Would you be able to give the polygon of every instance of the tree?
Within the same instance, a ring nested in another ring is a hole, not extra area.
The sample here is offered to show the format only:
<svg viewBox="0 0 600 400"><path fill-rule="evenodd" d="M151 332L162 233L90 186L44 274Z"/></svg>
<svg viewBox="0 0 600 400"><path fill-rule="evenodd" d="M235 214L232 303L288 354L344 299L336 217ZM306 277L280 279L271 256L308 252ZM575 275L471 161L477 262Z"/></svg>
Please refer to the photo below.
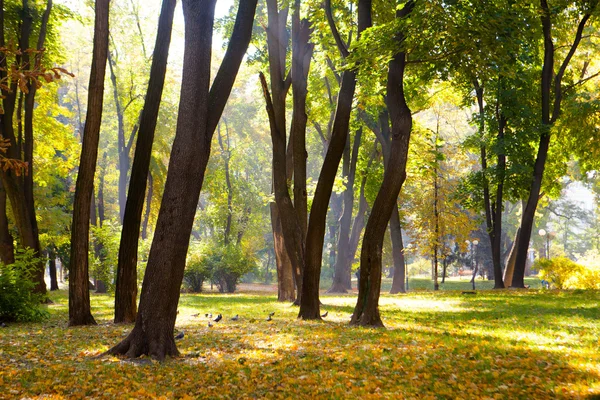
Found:
<svg viewBox="0 0 600 400"><path fill-rule="evenodd" d="M105 74L108 48L108 25L110 0L97 0L95 6L94 44L88 96L88 107L82 141L82 148L76 185L74 202L71 240L69 290L69 326L96 324L95 320L91 314L89 297L88 262L90 213L93 190L93 183L96 166L99 136L102 113Z"/></svg>
<svg viewBox="0 0 600 400"><path fill-rule="evenodd" d="M165 0L162 5L147 92L144 107L141 114L140 123L124 216L119 249L119 259L117 269L115 300L115 323L124 322L134 322L137 311L137 273L138 243L140 232L140 226L149 171L154 136L165 77L176 0ZM146 207L149 211L150 204Z"/></svg>
<svg viewBox="0 0 600 400"><path fill-rule="evenodd" d="M406 64L406 54L404 50L400 50L393 55L388 67L387 90L386 103L390 114L392 139L388 167L384 174L384 179L373 205L372 211L366 226L361 253L360 268L359 291L357 302L350 324L355 325L379 327L383 326L378 309L378 302L381 285L381 250L386 227L397 202L398 195L406 176L406 167L410 135L412 128L412 115L406 101L404 90L404 76ZM401 20L407 17L412 11L415 5L414 1L410 0L401 8L396 11L396 19ZM394 39L401 46L404 41L404 35L402 31L398 31Z"/></svg>
<svg viewBox="0 0 600 400"><path fill-rule="evenodd" d="M175 356L179 354L175 344L173 333L190 234L210 152L211 140L229 95L243 57L249 44L257 0L240 2L235 25L225 57L211 86L210 80L211 51L214 14L216 0L183 0L183 7L185 22L185 41L182 85L176 135L172 150L166 183L154 237L143 282L139 308L134 328L125 339L108 351L109 354L123 354L129 357L137 357L145 353L161 361L167 356Z"/></svg>
<svg viewBox="0 0 600 400"><path fill-rule="evenodd" d="M538 203L551 140L552 128L560 117L564 91L563 80L568 67L581 42L584 30L598 5L598 1L585 2L580 6L575 4L577 19L580 16L574 38L568 47L568 52L560 65L559 69L555 71L554 61L556 56L556 50L552 30L559 21L560 14L572 16L573 10L570 6L551 8L547 0L540 0L540 17L543 35L544 53L540 84L541 94L541 101L540 105L541 119L539 142L537 154L535 161L529 194L522 216L515 263L515 270L512 282L512 287L524 288L524 274L535 213Z"/></svg>

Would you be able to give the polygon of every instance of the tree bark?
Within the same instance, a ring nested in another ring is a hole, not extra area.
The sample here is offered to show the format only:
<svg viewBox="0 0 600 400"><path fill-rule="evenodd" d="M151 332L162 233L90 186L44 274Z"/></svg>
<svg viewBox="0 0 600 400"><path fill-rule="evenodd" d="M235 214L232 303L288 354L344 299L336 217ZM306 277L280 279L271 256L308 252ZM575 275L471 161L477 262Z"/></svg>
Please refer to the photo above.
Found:
<svg viewBox="0 0 600 400"><path fill-rule="evenodd" d="M256 6L256 0L240 2L237 17L225 56L211 87L210 82L211 52L215 4L217 0L183 0L185 26L185 39L183 71L177 128L170 159L165 187L141 292L139 309L133 330L124 340L108 351L109 354L123 354L128 357L137 357L145 354L162 361L166 356L175 356L179 354L175 344L173 334L190 235L209 157L212 138L230 93L241 62L249 44Z"/></svg>
<svg viewBox="0 0 600 400"><path fill-rule="evenodd" d="M405 98L403 83L406 60L406 54L402 51L395 54L389 65L386 100L392 125L392 137L388 167L385 172L383 181L374 203L372 211L366 226L361 253L359 292L356 306L350 323L354 325L384 327L379 312L378 303L381 286L381 255L385 231L393 210L396 205L399 193L406 177L406 167L412 122L412 115ZM396 18L403 18L411 12L414 6L414 1L410 0L404 7L396 12ZM397 42L402 43L404 36L400 31L396 38Z"/></svg>
<svg viewBox="0 0 600 400"><path fill-rule="evenodd" d="M96 324L90 310L88 264L90 207L92 194L98 149L99 136L102 114L104 87L104 81L108 49L109 21L109 8L110 0L97 0L95 4L95 15L94 42L89 87L87 115L83 134L82 149L76 186L73 210L69 278L69 326Z"/></svg>
<svg viewBox="0 0 600 400"><path fill-rule="evenodd" d="M279 215L277 205L271 202L270 206L273 237L277 271L278 283L278 301L283 302L292 302L296 299L295 288L292 266L284 243L284 239Z"/></svg>
<svg viewBox="0 0 600 400"><path fill-rule="evenodd" d="M569 64L578 47L583 35L583 31L592 14L584 14L578 25L575 37L566 56L557 72L554 71L554 62L555 50L552 37L552 22L551 18L552 12L546 0L540 0L542 12L540 13L544 42L544 55L541 78L541 130L538 150L534 166L532 181L527 202L523 211L520 228L520 235L518 245L513 278L511 287L524 288L524 278L527 258L535 214L540 195L543 178L551 137L551 130L560 115L562 98L562 79ZM595 1L590 12L594 11L598 7Z"/></svg>
<svg viewBox="0 0 600 400"><path fill-rule="evenodd" d="M52 291L59 290L57 277L56 258L56 254L53 250L48 252L49 262L49 273L51 282L50 289Z"/></svg>
<svg viewBox="0 0 600 400"><path fill-rule="evenodd" d="M145 238L152 194L152 178L149 172L154 134L156 126L166 72L176 0L163 0L160 16L148 86L143 110L142 110L127 199L124 207L123 224L119 249L115 294L115 323L134 322L137 314L137 266L140 225L146 190L146 182L149 182L147 207L142 236Z"/></svg>
<svg viewBox="0 0 600 400"><path fill-rule="evenodd" d="M342 75L332 133L317 184L310 212L307 235L304 277L299 315L299 318L320 320L319 286L327 211L337 170L345 148L349 130L349 123L356 84L356 70L345 70ZM371 16L371 0L359 0L358 9L358 35L372 25ZM334 37L338 36L335 26L330 20L330 26ZM343 46L338 45L343 56L344 52ZM329 6L327 12L331 13Z"/></svg>
<svg viewBox="0 0 600 400"><path fill-rule="evenodd" d="M7 214L7 199L5 190L0 180L0 262L6 265L14 263L14 243L13 238L9 230L9 224Z"/></svg>
<svg viewBox="0 0 600 400"><path fill-rule="evenodd" d="M392 210L392 214L390 219L389 226L392 244L393 253L394 271L392 281L392 286L390 290L390 294L404 293L406 292L405 281L405 260L403 243L401 226L399 216L398 206L396 205Z"/></svg>
<svg viewBox="0 0 600 400"><path fill-rule="evenodd" d="M520 228L518 228L516 234L515 239L513 242L506 264L504 272L503 280L506 287L511 287L514 273L517 250L518 245L520 236Z"/></svg>

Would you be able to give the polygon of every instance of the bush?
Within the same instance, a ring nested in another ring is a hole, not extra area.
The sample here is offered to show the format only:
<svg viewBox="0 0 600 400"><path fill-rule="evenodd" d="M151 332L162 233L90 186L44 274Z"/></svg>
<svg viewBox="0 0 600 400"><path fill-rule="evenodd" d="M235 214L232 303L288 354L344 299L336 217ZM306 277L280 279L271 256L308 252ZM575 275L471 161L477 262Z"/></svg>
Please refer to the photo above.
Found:
<svg viewBox="0 0 600 400"><path fill-rule="evenodd" d="M33 257L33 250L17 251L15 263L7 265L0 263L0 322L36 322L48 317L47 311L41 308L41 303L44 299L44 295L33 293L33 290L36 285L33 280L33 272L40 259Z"/></svg>
<svg viewBox="0 0 600 400"><path fill-rule="evenodd" d="M546 259L538 259L533 265L532 269L539 271L540 278L546 280L554 285L557 289L580 288L580 283L578 283L585 274L585 267L570 260L570 259L563 257L556 257L558 258Z"/></svg>
<svg viewBox="0 0 600 400"><path fill-rule="evenodd" d="M196 251L188 256L186 267L184 273L184 283L187 289L192 292L197 293L201 293L204 281L209 277L209 272L202 260L202 258Z"/></svg>
<svg viewBox="0 0 600 400"><path fill-rule="evenodd" d="M240 246L231 244L226 246L220 244L211 247L205 254L203 254L200 260L201 265L206 269L210 278L217 286L221 293L233 293L241 276L256 269L257 265L255 259L244 253Z"/></svg>

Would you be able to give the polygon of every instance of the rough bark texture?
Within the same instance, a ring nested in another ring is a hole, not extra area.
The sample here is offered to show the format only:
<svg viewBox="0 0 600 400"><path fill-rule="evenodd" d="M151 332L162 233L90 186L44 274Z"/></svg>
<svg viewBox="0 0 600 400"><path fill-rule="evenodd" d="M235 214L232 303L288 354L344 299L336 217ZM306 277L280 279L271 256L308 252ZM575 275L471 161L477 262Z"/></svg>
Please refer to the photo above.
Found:
<svg viewBox="0 0 600 400"><path fill-rule="evenodd" d="M10 234L7 213L7 202L6 193L0 180L0 261L6 265L14 263L14 243L12 235Z"/></svg>
<svg viewBox="0 0 600 400"><path fill-rule="evenodd" d="M146 190L146 182L150 180L149 169L151 157L152 147L165 78L176 0L164 0L162 5L147 92L141 117L134 157L127 199L124 209L123 224L119 250L115 294L115 323L126 322L134 322L137 314L137 269L138 247L141 220ZM148 202L147 213L150 209L150 202ZM151 197L152 188L150 186L149 195ZM145 226L147 226L147 218L145 218Z"/></svg>
<svg viewBox="0 0 600 400"><path fill-rule="evenodd" d="M544 44L544 57L541 78L541 130L538 151L535 162L531 186L528 199L522 215L518 245L513 278L511 287L524 288L524 279L527 257L536 208L539 200L543 178L551 137L551 128L560 116L562 97L562 79L569 64L582 38L584 29L592 14L584 14L578 25L575 37L566 56L557 72L554 69L554 62L555 50L552 37L552 12L546 0L540 0L541 10L540 16L542 25ZM598 5L595 1L590 12L594 11Z"/></svg>
<svg viewBox="0 0 600 400"><path fill-rule="evenodd" d="M208 162L212 137L225 105L250 39L257 0L241 1L228 49L210 90L210 66L214 13L216 0L183 0L183 7L185 22L185 41L182 84L176 134L171 154L166 183L142 288L139 310L133 330L123 341L107 352L111 354L123 354L128 357L135 357L146 354L159 360L179 354L174 341L173 333L190 235L206 168Z"/></svg>
<svg viewBox="0 0 600 400"><path fill-rule="evenodd" d="M277 206L274 202L270 204L271 215L271 219L277 270L278 284L278 301L283 302L292 302L296 299L294 279L291 263L284 243L284 239L279 215Z"/></svg>
<svg viewBox="0 0 600 400"><path fill-rule="evenodd" d="M48 255L49 259L49 273L51 282L50 289L52 291L57 290L59 289L58 284L57 276L56 259L56 255L54 251L50 251Z"/></svg>
<svg viewBox="0 0 600 400"><path fill-rule="evenodd" d="M406 63L406 54L400 50L389 63L386 101L390 115L392 130L392 136L390 157L383 181L374 203L372 211L366 226L361 253L359 292L356 306L350 324L355 325L379 327L383 326L379 312L378 303L381 286L381 255L385 231L393 210L396 206L399 193L406 176L406 166L412 122L411 112L406 102L403 85L404 71ZM397 11L396 18L403 18L408 15L414 6L414 1L408 1L403 8ZM403 39L403 33L398 33L397 40L401 43Z"/></svg>
<svg viewBox="0 0 600 400"><path fill-rule="evenodd" d="M90 309L88 267L89 233L90 209L98 149L99 136L102 114L105 75L108 47L109 5L111 0L97 0L95 4L95 13L94 42L88 96L88 106L82 141L82 148L77 179L73 210L69 278L69 326L96 324Z"/></svg>
<svg viewBox="0 0 600 400"><path fill-rule="evenodd" d="M304 278L299 315L303 319L321 319L320 314L319 286L327 211L337 170L345 148L349 129L349 123L356 83L356 71L346 69L343 73L337 101L336 111L331 136L315 192L310 212L307 235ZM371 25L371 0L360 0L358 6L358 34ZM334 38L338 38L337 29L330 20L330 25ZM344 57L345 46L337 44ZM326 11L331 14L330 3Z"/></svg>
<svg viewBox="0 0 600 400"><path fill-rule="evenodd" d="M398 206L396 205L392 210L392 214L390 219L389 226L392 244L394 269L390 294L404 293L406 292L405 281L406 274L404 250L402 237L402 233L399 215Z"/></svg>

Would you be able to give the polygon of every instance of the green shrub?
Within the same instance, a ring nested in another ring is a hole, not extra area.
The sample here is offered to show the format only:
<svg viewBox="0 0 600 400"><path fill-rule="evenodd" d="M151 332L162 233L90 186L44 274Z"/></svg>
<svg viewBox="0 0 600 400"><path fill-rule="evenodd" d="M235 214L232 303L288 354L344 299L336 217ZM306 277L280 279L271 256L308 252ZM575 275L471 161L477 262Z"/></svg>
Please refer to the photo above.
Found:
<svg viewBox="0 0 600 400"><path fill-rule="evenodd" d="M202 256L197 252L194 252L189 255L186 263L186 267L184 273L184 284L187 289L192 292L197 293L201 293L204 281L209 277L209 272L205 264L202 260Z"/></svg>
<svg viewBox="0 0 600 400"><path fill-rule="evenodd" d="M117 263L118 265L118 254L121 228L119 224L109 220L105 220L102 226L91 226L92 239L89 254L89 273L90 277L103 282L109 291L113 291L115 286Z"/></svg>
<svg viewBox="0 0 600 400"><path fill-rule="evenodd" d="M200 257L200 262L207 272L212 282L216 284L221 293L233 293L241 276L255 270L257 266L254 258L244 253L241 247L231 244L227 246L219 244L211 247Z"/></svg>
<svg viewBox="0 0 600 400"><path fill-rule="evenodd" d="M40 260L33 256L33 250L29 250L23 251L18 251L15 258L15 263L7 265L0 263L0 322L34 322L42 320L48 316L47 310L42 309L41 303L44 299L44 295L33 293L33 289L35 285L33 278L36 265Z"/></svg>
<svg viewBox="0 0 600 400"><path fill-rule="evenodd" d="M570 260L570 259L563 257L556 257L558 258L546 259L538 259L533 265L532 269L539 271L540 278L548 281L558 289L578 288L577 282L585 272L585 267Z"/></svg>

